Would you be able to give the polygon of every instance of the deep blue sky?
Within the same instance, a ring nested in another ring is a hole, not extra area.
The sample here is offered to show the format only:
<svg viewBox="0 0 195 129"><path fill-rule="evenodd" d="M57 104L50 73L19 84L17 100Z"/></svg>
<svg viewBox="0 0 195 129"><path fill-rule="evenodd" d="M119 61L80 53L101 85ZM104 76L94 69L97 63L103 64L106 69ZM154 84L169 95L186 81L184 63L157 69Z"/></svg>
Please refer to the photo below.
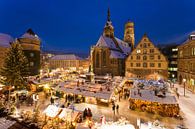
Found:
<svg viewBox="0 0 195 129"><path fill-rule="evenodd" d="M136 44L145 32L146 32L155 44L175 42L183 38L183 36L194 30L195 30L195 0L0 0L0 33L7 33L14 37L20 37L28 28L32 28L42 40L44 49L55 50L64 50L64 52L89 52L90 46L96 43L103 30L106 21L107 9L110 6L111 18L115 31L115 36L123 39L124 27L125 22L129 19L135 23L135 32Z"/></svg>

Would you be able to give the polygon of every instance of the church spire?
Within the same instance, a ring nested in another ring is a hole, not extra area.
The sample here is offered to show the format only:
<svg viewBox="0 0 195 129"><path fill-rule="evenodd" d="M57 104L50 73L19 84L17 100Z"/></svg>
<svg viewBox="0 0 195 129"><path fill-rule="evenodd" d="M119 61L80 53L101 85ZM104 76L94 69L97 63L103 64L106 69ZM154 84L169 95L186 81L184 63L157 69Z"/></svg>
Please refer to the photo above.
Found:
<svg viewBox="0 0 195 129"><path fill-rule="evenodd" d="M110 18L110 9L108 7L107 16L107 21L111 21Z"/></svg>
<svg viewBox="0 0 195 129"><path fill-rule="evenodd" d="M112 23L110 17L110 10L108 7L107 15L107 19L104 29L103 35L107 37L113 38L114 36L114 26L113 28Z"/></svg>

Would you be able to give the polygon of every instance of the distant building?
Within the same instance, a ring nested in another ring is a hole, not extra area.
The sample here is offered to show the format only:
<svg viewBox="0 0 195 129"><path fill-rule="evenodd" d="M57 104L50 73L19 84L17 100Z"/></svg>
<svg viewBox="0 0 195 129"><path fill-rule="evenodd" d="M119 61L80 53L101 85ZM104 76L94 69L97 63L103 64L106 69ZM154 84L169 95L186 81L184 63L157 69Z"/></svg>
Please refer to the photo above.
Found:
<svg viewBox="0 0 195 129"><path fill-rule="evenodd" d="M110 12L108 9L107 21L104 28L103 35L101 35L95 46L94 44L91 48L90 56L91 60L91 71L95 73L97 75L103 75L110 74L116 76L124 76L125 72L125 60L128 55L133 47L134 47L134 23L132 22L127 22L125 26L124 37L124 41L119 39L114 36L114 28L112 25L112 23L110 17Z"/></svg>
<svg viewBox="0 0 195 129"><path fill-rule="evenodd" d="M177 49L178 45L176 44L169 44L165 45L160 45L159 47L161 51L167 58L169 62L168 63L168 79L174 82L177 81L177 68L178 70L177 65L178 51L178 47Z"/></svg>
<svg viewBox="0 0 195 129"><path fill-rule="evenodd" d="M152 79L156 80L161 79L167 79L168 75L168 62L166 58L154 45L147 36L148 35L144 35L141 40L136 47L131 53L128 57L126 61L126 76L129 77L133 77L145 79Z"/></svg>
<svg viewBox="0 0 195 129"><path fill-rule="evenodd" d="M10 42L11 44L14 40L12 37L6 34L4 34L0 33L0 67L1 69L4 63L4 59L6 58L6 52L9 50L10 46Z"/></svg>
<svg viewBox="0 0 195 129"><path fill-rule="evenodd" d="M51 69L64 68L62 69L72 70L74 71L75 69L75 71L87 69L88 71L89 65L89 61L86 59L84 59L73 54L65 54L63 55L56 55L50 58L49 61L49 68Z"/></svg>
<svg viewBox="0 0 195 129"><path fill-rule="evenodd" d="M195 92L195 32L190 34L188 39L182 44L178 47L178 80L180 84L184 84L185 83L188 89L194 92Z"/></svg>
<svg viewBox="0 0 195 129"><path fill-rule="evenodd" d="M41 42L39 38L32 30L33 29L28 29L25 34L24 34L19 38L17 40L21 45L24 53L28 60L30 68L30 74L31 76L38 75L40 71L40 42Z"/></svg>

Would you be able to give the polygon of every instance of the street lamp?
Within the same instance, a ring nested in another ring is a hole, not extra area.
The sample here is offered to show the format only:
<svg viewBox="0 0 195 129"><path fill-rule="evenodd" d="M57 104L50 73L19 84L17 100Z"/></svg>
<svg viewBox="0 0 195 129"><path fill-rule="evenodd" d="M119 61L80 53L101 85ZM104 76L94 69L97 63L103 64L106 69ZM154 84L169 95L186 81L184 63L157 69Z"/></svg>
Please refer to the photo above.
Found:
<svg viewBox="0 0 195 129"><path fill-rule="evenodd" d="M186 86L185 82L186 84L186 79L183 79L184 87L184 97L185 95L185 91Z"/></svg>

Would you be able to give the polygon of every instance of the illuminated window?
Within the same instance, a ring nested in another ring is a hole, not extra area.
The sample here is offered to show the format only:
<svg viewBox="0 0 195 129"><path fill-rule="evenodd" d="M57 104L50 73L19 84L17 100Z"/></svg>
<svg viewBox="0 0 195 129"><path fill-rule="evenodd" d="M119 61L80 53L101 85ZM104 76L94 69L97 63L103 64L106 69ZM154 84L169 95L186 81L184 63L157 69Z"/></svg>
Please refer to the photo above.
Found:
<svg viewBox="0 0 195 129"><path fill-rule="evenodd" d="M34 66L34 62L30 62L30 65L31 67Z"/></svg>
<svg viewBox="0 0 195 129"><path fill-rule="evenodd" d="M147 54L147 50L145 48L143 51L143 54Z"/></svg>
<svg viewBox="0 0 195 129"><path fill-rule="evenodd" d="M30 53L30 57L34 57L34 53Z"/></svg>
<svg viewBox="0 0 195 129"><path fill-rule="evenodd" d="M150 63L150 67L155 67L155 64L154 63Z"/></svg>
<svg viewBox="0 0 195 129"><path fill-rule="evenodd" d="M133 67L133 63L131 63L131 67Z"/></svg>
<svg viewBox="0 0 195 129"><path fill-rule="evenodd" d="M195 56L195 48L192 48L192 55Z"/></svg>
<svg viewBox="0 0 195 129"><path fill-rule="evenodd" d="M147 56L143 56L143 60L147 60Z"/></svg>
<svg viewBox="0 0 195 129"><path fill-rule="evenodd" d="M172 52L177 51L178 51L178 48L174 48L173 47Z"/></svg>
<svg viewBox="0 0 195 129"><path fill-rule="evenodd" d="M147 67L147 63L143 63L143 67Z"/></svg>
<svg viewBox="0 0 195 129"><path fill-rule="evenodd" d="M141 50L138 49L136 52L138 53L136 54L141 53Z"/></svg>

